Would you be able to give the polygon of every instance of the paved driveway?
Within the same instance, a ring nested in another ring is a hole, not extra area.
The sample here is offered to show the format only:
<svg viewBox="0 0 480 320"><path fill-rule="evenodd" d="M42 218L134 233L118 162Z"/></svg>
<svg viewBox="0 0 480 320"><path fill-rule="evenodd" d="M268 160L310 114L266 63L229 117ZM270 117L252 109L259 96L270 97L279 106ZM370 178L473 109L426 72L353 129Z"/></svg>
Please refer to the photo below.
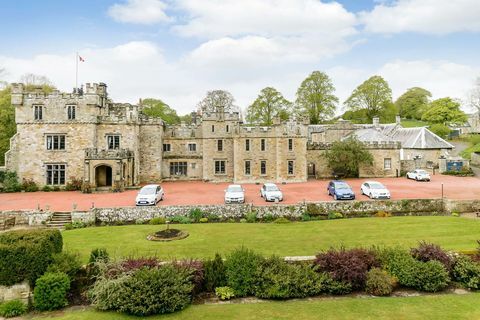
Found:
<svg viewBox="0 0 480 320"><path fill-rule="evenodd" d="M70 211L75 203L78 210L87 210L93 205L97 207L108 207L133 206L137 190L130 190L122 193L83 194L79 192L47 192L0 194L0 210L34 209L39 207L43 209L49 208L55 211ZM384 178L374 179L385 184L390 191L393 199L437 198L441 197L441 187L443 182L445 198L454 199L480 199L480 179L473 177L459 177L434 175L431 182L418 182L404 178ZM223 203L224 190L228 183L208 183L197 181L190 182L166 182L161 184L165 190L165 200L157 205L184 205L207 204L219 204ZM328 180L311 180L304 183L296 183L280 185L285 197L283 204L293 204L303 201L334 201L327 194L326 189ZM260 186L253 184L245 184L247 203L253 203L259 205L271 205L274 203L265 203L259 195ZM359 191L361 183L367 179L347 179L348 183L352 186L357 195L357 200L368 200L367 196L362 196Z"/></svg>

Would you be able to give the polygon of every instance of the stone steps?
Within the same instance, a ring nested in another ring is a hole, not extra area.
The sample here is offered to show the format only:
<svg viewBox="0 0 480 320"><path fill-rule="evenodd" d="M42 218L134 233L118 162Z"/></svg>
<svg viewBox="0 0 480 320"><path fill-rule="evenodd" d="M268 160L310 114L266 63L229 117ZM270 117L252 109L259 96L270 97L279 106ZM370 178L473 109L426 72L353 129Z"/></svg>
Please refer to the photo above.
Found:
<svg viewBox="0 0 480 320"><path fill-rule="evenodd" d="M47 223L46 226L50 228L64 228L66 224L72 223L71 213L63 212L55 212Z"/></svg>

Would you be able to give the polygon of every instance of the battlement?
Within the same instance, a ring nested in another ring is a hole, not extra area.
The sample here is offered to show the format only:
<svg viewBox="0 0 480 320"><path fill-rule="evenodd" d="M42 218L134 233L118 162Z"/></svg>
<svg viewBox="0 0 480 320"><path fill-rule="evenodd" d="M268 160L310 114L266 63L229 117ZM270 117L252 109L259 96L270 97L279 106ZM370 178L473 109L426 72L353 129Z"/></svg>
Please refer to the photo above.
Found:
<svg viewBox="0 0 480 320"><path fill-rule="evenodd" d="M374 141L376 142L363 142L367 149L401 149L401 142L397 141L378 141L380 142ZM326 150L331 148L333 144L334 143L313 142L309 141L308 143L307 141L307 150Z"/></svg>

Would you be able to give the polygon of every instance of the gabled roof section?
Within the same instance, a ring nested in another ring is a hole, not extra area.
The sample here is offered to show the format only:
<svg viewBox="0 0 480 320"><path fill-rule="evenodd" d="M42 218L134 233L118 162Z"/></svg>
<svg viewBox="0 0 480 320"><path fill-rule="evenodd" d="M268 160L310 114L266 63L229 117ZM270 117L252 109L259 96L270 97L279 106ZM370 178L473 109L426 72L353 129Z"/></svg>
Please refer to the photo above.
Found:
<svg viewBox="0 0 480 320"><path fill-rule="evenodd" d="M425 127L419 127L407 128L397 127L390 135L392 139L396 140L401 142L403 148L420 149L452 149L455 147L429 130Z"/></svg>
<svg viewBox="0 0 480 320"><path fill-rule="evenodd" d="M355 136L359 141L364 142L394 142L395 140L388 136L384 134L380 128L365 128L363 129L359 129L347 136L342 139L343 140L347 139L348 137Z"/></svg>

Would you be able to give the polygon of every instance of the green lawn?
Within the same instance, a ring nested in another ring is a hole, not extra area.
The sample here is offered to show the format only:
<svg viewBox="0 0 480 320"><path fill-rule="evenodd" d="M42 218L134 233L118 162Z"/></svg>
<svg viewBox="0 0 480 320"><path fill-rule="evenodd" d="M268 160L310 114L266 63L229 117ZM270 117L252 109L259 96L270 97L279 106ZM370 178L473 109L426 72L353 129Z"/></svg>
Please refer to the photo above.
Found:
<svg viewBox="0 0 480 320"><path fill-rule="evenodd" d="M429 126L429 123L420 120L406 119L402 119L401 124L402 126L406 128L413 127L418 127Z"/></svg>
<svg viewBox="0 0 480 320"><path fill-rule="evenodd" d="M191 235L183 240L168 242L154 242L146 240L148 234L165 228L165 226L136 225L109 227L97 227L63 231L64 248L69 251L78 251L85 262L92 248L106 247L112 257L137 256L150 256L155 255L161 258L199 258L212 257L216 252L226 253L242 245L266 255L274 254L284 256L315 255L319 250L342 245L349 247L357 246L390 245L415 246L419 240L424 240L436 243L447 249L460 250L471 250L476 248L476 240L480 239L480 221L474 219L435 216L427 217L362 218L305 222L298 222L286 224L260 223L251 224L241 223L219 223L180 225L174 226L188 231Z"/></svg>
<svg viewBox="0 0 480 320"><path fill-rule="evenodd" d="M304 320L315 319L361 320L372 319L399 319L417 320L433 319L438 320L457 319L480 319L480 292L466 295L453 295L453 294L398 298L345 298L276 302L268 302L245 304L199 305L190 306L183 311L169 315L148 317L148 319L168 319L173 320L178 319L191 320L202 319L210 320L237 319L300 319ZM80 320L93 319L97 320L128 319L140 319L112 312L97 312L90 310L69 311L58 314L52 319L65 320ZM37 318L46 319L39 316Z"/></svg>

